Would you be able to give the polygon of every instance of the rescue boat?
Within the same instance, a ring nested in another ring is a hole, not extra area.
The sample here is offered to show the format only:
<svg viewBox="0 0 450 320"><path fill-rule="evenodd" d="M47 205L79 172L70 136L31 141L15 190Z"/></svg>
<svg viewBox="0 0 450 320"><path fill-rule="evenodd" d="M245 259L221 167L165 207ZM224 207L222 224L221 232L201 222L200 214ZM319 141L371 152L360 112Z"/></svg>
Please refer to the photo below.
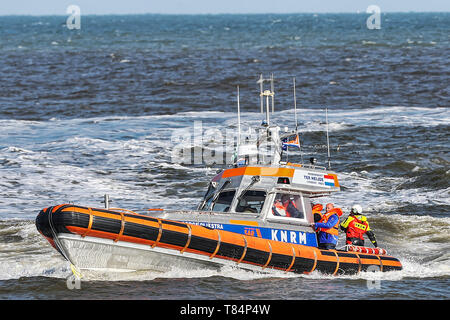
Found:
<svg viewBox="0 0 450 320"><path fill-rule="evenodd" d="M280 127L270 124L270 105L274 109L273 77L267 80L260 77L261 114L265 116L255 138L247 137L241 143L239 100L238 93L238 141L233 164L221 171L211 180L204 196L195 210L178 210L152 209L144 211L109 208L109 201L105 199L105 208L95 208L70 204L62 204L46 208L40 211L36 219L36 227L55 249L78 270L137 271L146 270L166 272L174 267L190 269L197 268L220 268L227 265L250 270L269 272L276 270L297 273L310 273L316 271L332 275L353 274L369 270L390 271L403 269L399 259L388 255L385 249L348 246L335 250L318 248L317 236L311 225L314 221L312 210L313 201L340 191L337 173L328 168L319 166L313 160L308 164L296 164L280 160L288 147L300 147L298 130L281 133ZM276 208L281 199L289 202L293 206ZM271 90L263 90L264 81L271 81Z"/></svg>

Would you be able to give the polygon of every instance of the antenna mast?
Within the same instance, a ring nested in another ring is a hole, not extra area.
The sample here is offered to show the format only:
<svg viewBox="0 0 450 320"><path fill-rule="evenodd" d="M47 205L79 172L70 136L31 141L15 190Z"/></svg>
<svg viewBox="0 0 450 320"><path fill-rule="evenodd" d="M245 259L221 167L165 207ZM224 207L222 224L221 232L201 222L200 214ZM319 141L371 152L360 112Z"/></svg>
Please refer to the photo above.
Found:
<svg viewBox="0 0 450 320"><path fill-rule="evenodd" d="M328 119L328 110L326 107L326 127L327 141L328 157L328 169L331 169L331 162L330 151L329 136Z"/></svg>
<svg viewBox="0 0 450 320"><path fill-rule="evenodd" d="M296 96L296 80L294 76L293 78L293 86L294 102L294 115L295 117L296 133L298 128L297 111Z"/></svg>
<svg viewBox="0 0 450 320"><path fill-rule="evenodd" d="M264 80L262 74L260 74L260 78L257 83L261 84L260 85L260 93L264 92L263 91L263 84ZM263 104L264 104L262 95L260 95L260 100L261 114L265 113L264 112L263 108Z"/></svg>
<svg viewBox="0 0 450 320"><path fill-rule="evenodd" d="M266 79L263 78L262 74L261 73L260 78L260 79L256 82L260 84L260 94L261 110L261 114L264 114L264 97L266 97L266 123L268 127L269 125L270 113L270 102L269 97L271 97L272 107L272 115L274 112L274 94L273 73L271 77L272 78ZM266 81L270 81L271 83L271 90L264 90L264 82Z"/></svg>
<svg viewBox="0 0 450 320"><path fill-rule="evenodd" d="M296 93L296 79L297 78L293 77L293 87L294 103L294 107L295 125L295 132L297 135L300 143L300 137L298 133L298 123L297 112ZM303 154L301 150L301 144L300 144L299 148L301 160L302 164L303 162Z"/></svg>
<svg viewBox="0 0 450 320"><path fill-rule="evenodd" d="M272 115L274 112L274 93L273 95L274 91L274 81L273 72L271 75L270 82L271 80L271 84L272 100Z"/></svg>
<svg viewBox="0 0 450 320"><path fill-rule="evenodd" d="M239 86L237 86L237 100L238 118L238 138L237 140L238 144L238 148L240 144L241 131L240 120L240 101Z"/></svg>

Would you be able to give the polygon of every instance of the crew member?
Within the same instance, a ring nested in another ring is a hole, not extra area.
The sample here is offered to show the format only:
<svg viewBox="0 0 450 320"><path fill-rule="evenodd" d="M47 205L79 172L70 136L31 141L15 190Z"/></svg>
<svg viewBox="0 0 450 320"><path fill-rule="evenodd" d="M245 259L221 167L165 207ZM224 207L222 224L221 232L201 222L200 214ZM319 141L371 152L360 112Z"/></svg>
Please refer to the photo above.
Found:
<svg viewBox="0 0 450 320"><path fill-rule="evenodd" d="M274 201L272 209L272 212L274 216L286 216L286 209L283 204L281 200L281 198L276 198Z"/></svg>
<svg viewBox="0 0 450 320"><path fill-rule="evenodd" d="M296 194L292 200L288 194L283 203L287 211L287 216L290 217L299 218L303 218L303 212L299 210L298 211L298 206L301 202L300 201L300 196L297 195Z"/></svg>
<svg viewBox="0 0 450 320"><path fill-rule="evenodd" d="M356 203L351 209L350 214L346 220L340 224L340 229L346 232L346 244L349 244L359 246L364 246L364 234L366 234L374 246L377 247L377 242L374 233L370 229L369 224L366 217L362 213L362 207Z"/></svg>
<svg viewBox="0 0 450 320"><path fill-rule="evenodd" d="M294 197L293 201L288 194L283 194L280 199L278 195L274 202L272 209L272 211L273 215L277 216L281 216L299 218L303 218L303 212L298 210L298 206L299 196L294 196Z"/></svg>
<svg viewBox="0 0 450 320"><path fill-rule="evenodd" d="M312 207L312 213L314 218L314 222L318 222L322 219L322 215L323 205L319 204L315 204L311 203Z"/></svg>
<svg viewBox="0 0 450 320"><path fill-rule="evenodd" d="M339 208L334 208L334 206L331 202L326 205L326 211L319 222L313 223L311 225L316 231L317 233L319 245L317 246L321 249L335 249L338 239L338 233L339 219L342 214L342 210Z"/></svg>

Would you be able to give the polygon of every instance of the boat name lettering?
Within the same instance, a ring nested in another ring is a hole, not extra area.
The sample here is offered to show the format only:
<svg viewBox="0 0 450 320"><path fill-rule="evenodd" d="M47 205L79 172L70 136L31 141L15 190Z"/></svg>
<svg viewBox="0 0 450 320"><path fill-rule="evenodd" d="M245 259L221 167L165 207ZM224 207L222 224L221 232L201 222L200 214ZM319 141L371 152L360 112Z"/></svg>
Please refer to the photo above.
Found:
<svg viewBox="0 0 450 320"><path fill-rule="evenodd" d="M312 181L323 182L324 180L323 175L318 175L313 173L309 173L306 175L305 173L304 178L306 180Z"/></svg>
<svg viewBox="0 0 450 320"><path fill-rule="evenodd" d="M325 181L324 174L320 174L311 172L305 172L301 170L296 170L294 173L293 180L292 178L292 183L299 184L304 184L318 186L322 187L323 186L327 186Z"/></svg>
<svg viewBox="0 0 450 320"><path fill-rule="evenodd" d="M248 236L252 236L262 238L261 232L259 228L244 227L244 234Z"/></svg>
<svg viewBox="0 0 450 320"><path fill-rule="evenodd" d="M194 225L198 225L200 226L209 228L214 229L219 229L223 230L224 229L223 224L217 223L199 222L188 221L184 221L182 222Z"/></svg>
<svg viewBox="0 0 450 320"><path fill-rule="evenodd" d="M224 229L222 224L214 223L208 223L200 222L199 225L202 226L214 229L222 229L222 230Z"/></svg>
<svg viewBox="0 0 450 320"><path fill-rule="evenodd" d="M271 239L277 241L294 243L295 244L305 244L306 246L307 242L306 233L299 231L295 231L281 230L271 229Z"/></svg>

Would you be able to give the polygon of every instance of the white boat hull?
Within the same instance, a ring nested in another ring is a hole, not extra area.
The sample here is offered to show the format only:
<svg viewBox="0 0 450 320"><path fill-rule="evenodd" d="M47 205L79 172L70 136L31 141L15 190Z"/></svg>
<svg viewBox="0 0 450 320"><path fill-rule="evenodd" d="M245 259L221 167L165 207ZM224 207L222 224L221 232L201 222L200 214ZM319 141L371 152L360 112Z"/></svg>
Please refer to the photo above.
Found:
<svg viewBox="0 0 450 320"><path fill-rule="evenodd" d="M228 263L222 259L210 259L206 256L187 253L181 253L176 250L148 246L121 241L115 242L113 240L91 237L82 237L78 235L64 233L58 235L58 239L61 246L70 262L80 270L106 270L116 272L150 271L163 272L169 271L175 266L179 268L190 270L197 269L218 269L222 266ZM230 262L229 263L235 265L237 263Z"/></svg>

